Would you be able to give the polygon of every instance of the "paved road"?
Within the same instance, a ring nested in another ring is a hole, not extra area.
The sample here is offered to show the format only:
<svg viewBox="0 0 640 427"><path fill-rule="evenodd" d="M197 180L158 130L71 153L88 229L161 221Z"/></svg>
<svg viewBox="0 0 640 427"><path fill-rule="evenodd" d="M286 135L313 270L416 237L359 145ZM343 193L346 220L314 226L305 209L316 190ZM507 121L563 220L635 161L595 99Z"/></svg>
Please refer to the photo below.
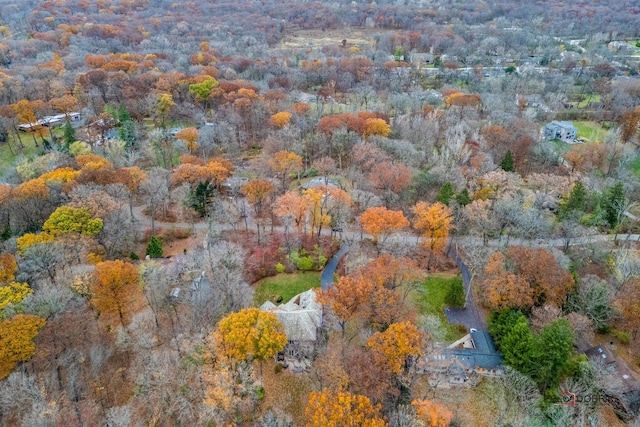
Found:
<svg viewBox="0 0 640 427"><path fill-rule="evenodd" d="M621 234L615 235L605 234L582 237L542 239L524 239L513 237L509 240L509 245L519 245L537 247L553 247L562 248L566 246L585 245L600 242L615 241L619 242L640 243L640 234ZM163 222L155 220L155 226L159 228L176 228L189 229L194 228L200 230L208 229L209 225L207 221L197 222L193 224L185 222ZM450 239L457 239L457 243L462 245L483 246L483 241L482 237L467 236L455 236ZM342 241L357 241L363 238L372 238L368 234L357 231L344 230L340 235ZM151 226L151 219L143 213L145 206L135 206L133 210L134 220L149 227ZM387 240L396 242L405 241L424 241L423 237L418 239L414 233L401 232L393 235ZM507 241L504 237L500 239L488 239L486 246L493 247L505 247ZM217 223L216 228L221 229L234 229L229 223ZM284 227L277 226L273 229L279 232L284 232ZM331 235L331 229L323 229L322 234ZM244 229L244 223L239 223L237 229ZM254 225L250 223L248 228L255 229Z"/></svg>
<svg viewBox="0 0 640 427"><path fill-rule="evenodd" d="M321 287L324 292L326 290L333 285L333 278L335 274L336 269L340 261L344 255L348 252L349 248L348 244L343 244L336 254L328 261L325 267L322 272L321 277Z"/></svg>
<svg viewBox="0 0 640 427"><path fill-rule="evenodd" d="M449 252L451 257L455 260L460 270L463 281L466 298L464 308L447 308L445 311L446 316L449 323L463 325L470 329L483 330L487 330L487 324L485 318L481 313L475 300L474 294L471 289L471 274L467 266L459 257L454 247L451 247Z"/></svg>

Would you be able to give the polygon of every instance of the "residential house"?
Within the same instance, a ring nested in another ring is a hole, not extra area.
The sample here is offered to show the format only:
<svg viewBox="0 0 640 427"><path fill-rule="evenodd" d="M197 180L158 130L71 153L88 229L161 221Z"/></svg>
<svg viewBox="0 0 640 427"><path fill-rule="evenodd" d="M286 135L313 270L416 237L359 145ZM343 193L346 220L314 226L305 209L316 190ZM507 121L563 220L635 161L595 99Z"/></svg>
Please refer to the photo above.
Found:
<svg viewBox="0 0 640 427"><path fill-rule="evenodd" d="M294 371L301 371L310 365L315 347L319 337L323 319L323 307L317 300L315 291L313 289L294 296L288 303L277 306L269 300L260 307L260 310L274 313L282 324L288 340L286 348L278 357L285 367L292 365Z"/></svg>
<svg viewBox="0 0 640 427"><path fill-rule="evenodd" d="M619 417L627 422L636 417L640 409L640 375L633 370L623 359L617 358L613 351L606 345L600 345L587 349L584 353L597 367L603 377L605 386L601 398L610 406L611 406Z"/></svg>
<svg viewBox="0 0 640 427"><path fill-rule="evenodd" d="M431 53L420 53L414 52L409 55L409 62L418 68L422 68L424 66L431 65L434 60L434 55Z"/></svg>
<svg viewBox="0 0 640 427"><path fill-rule="evenodd" d="M568 121L555 121L555 120L543 127L544 138L547 140L555 139L559 139L565 142L572 142L576 139L577 133L577 129L572 122Z"/></svg>

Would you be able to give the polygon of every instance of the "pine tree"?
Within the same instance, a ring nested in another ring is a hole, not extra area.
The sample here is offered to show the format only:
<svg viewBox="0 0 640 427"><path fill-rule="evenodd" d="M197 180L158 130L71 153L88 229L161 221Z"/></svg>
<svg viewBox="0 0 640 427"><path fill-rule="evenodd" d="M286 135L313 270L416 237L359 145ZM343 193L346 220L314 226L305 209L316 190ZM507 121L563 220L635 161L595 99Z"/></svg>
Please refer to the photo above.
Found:
<svg viewBox="0 0 640 427"><path fill-rule="evenodd" d="M601 202L601 206L603 210L604 218L613 230L619 225L620 219L624 211L625 201L625 194L622 182L618 182L613 186L608 188L604 193Z"/></svg>
<svg viewBox="0 0 640 427"><path fill-rule="evenodd" d="M152 236L147 246L146 250L146 254L153 258L158 258L162 257L163 253L163 248L161 240L155 236Z"/></svg>
<svg viewBox="0 0 640 427"><path fill-rule="evenodd" d="M190 196L189 201L189 206L191 207L203 217L206 216L209 204L212 202L215 195L215 187L211 185L209 181L205 181L198 184L194 191L192 189Z"/></svg>
<svg viewBox="0 0 640 427"><path fill-rule="evenodd" d="M515 172L515 166L513 156L511 150L508 150L501 162L500 165L503 170L509 172Z"/></svg>
<svg viewBox="0 0 640 427"><path fill-rule="evenodd" d="M447 206L449 205L451 199L455 197L455 193L453 188L453 184L451 182L447 182L443 184L438 193L435 200Z"/></svg>
<svg viewBox="0 0 640 427"><path fill-rule="evenodd" d="M71 144L76 141L75 132L75 130L69 120L67 120L64 127L63 132L64 130L64 152L68 152L70 144Z"/></svg>
<svg viewBox="0 0 640 427"><path fill-rule="evenodd" d="M579 181L574 184L574 185L565 203L561 207L560 211L561 217L565 217L574 212L583 212L586 206L587 196L586 190L583 184Z"/></svg>
<svg viewBox="0 0 640 427"><path fill-rule="evenodd" d="M458 204L463 207L466 206L472 202L468 191L466 187L462 191L455 196Z"/></svg>

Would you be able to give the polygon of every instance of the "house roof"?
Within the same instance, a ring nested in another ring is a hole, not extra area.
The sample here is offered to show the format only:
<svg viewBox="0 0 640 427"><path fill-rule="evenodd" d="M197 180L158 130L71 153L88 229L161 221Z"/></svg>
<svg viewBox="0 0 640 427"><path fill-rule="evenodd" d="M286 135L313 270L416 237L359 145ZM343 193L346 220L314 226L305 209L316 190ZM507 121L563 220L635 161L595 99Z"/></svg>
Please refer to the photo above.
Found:
<svg viewBox="0 0 640 427"><path fill-rule="evenodd" d="M554 128L559 127L571 130L576 128L574 127L572 121L555 121L555 120L545 126L549 128Z"/></svg>
<svg viewBox="0 0 640 427"><path fill-rule="evenodd" d="M307 189L320 186L325 186L325 185L338 188L340 187L339 184L338 184L327 177L316 177L305 183L300 185L300 189L306 190Z"/></svg>
<svg viewBox="0 0 640 427"><path fill-rule="evenodd" d="M259 309L275 313L279 320L283 325L288 340L293 341L315 341L317 338L317 331L322 323L322 305L317 302L314 290L310 290L294 296L288 303L277 306L269 301L265 302Z"/></svg>
<svg viewBox="0 0 640 427"><path fill-rule="evenodd" d="M470 368L495 369L502 365L502 355L498 353L488 332L484 330L471 330L471 337L475 348L449 349L446 352L449 356L457 359L465 365Z"/></svg>

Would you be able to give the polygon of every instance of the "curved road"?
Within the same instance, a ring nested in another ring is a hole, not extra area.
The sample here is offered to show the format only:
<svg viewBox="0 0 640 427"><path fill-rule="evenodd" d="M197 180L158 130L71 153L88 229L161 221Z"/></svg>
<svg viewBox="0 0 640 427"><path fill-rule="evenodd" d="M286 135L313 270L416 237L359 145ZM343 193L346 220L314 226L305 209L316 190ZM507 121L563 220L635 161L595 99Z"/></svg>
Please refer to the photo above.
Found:
<svg viewBox="0 0 640 427"><path fill-rule="evenodd" d="M333 257L328 261L325 267L322 272L321 277L321 287L324 292L333 285L333 278L335 274L336 269L340 261L347 252L348 254L349 247L347 244L343 244Z"/></svg>

